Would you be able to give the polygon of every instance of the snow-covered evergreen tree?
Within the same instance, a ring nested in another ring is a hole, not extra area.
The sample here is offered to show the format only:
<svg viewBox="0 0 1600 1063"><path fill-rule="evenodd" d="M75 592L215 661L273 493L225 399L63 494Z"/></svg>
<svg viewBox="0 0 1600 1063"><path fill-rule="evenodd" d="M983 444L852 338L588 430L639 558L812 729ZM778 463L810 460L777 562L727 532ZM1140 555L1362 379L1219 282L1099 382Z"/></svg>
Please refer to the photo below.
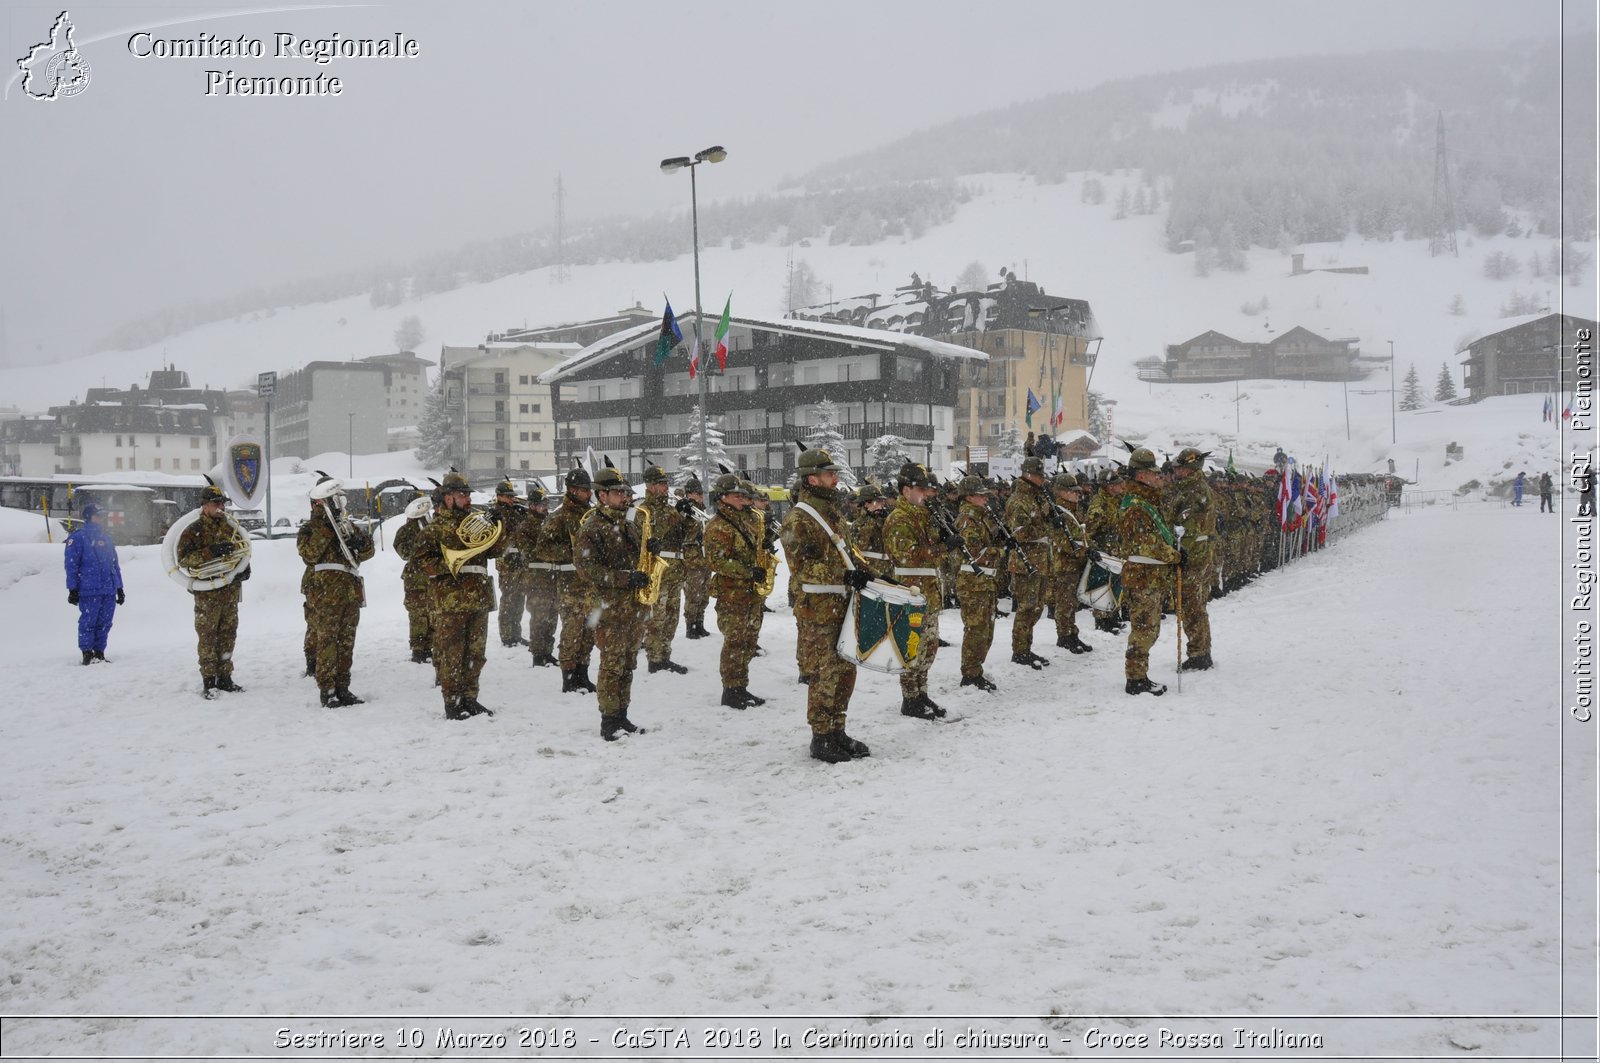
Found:
<svg viewBox="0 0 1600 1063"><path fill-rule="evenodd" d="M998 438L997 449L1000 456L1020 460L1024 455L1024 443L1020 432L1014 424L1006 427Z"/></svg>
<svg viewBox="0 0 1600 1063"><path fill-rule="evenodd" d="M1436 401L1445 402L1457 399L1457 392L1448 363L1442 363L1440 373L1437 380L1434 397Z"/></svg>
<svg viewBox="0 0 1600 1063"><path fill-rule="evenodd" d="M816 420L804 440L809 449L825 449L842 470L839 475L841 488L853 489L857 481L854 471L848 465L844 436L839 427L836 404L826 398L813 407Z"/></svg>
<svg viewBox="0 0 1600 1063"><path fill-rule="evenodd" d="M893 434L884 434L873 440L869 445L866 452L864 462L868 476L875 477L881 484L886 484L898 474L900 468L908 459L906 444L900 436Z"/></svg>
<svg viewBox="0 0 1600 1063"><path fill-rule="evenodd" d="M409 315L400 322L394 333L393 338L397 351L414 353L421 344L426 334L420 318L415 315Z"/></svg>
<svg viewBox="0 0 1600 1063"><path fill-rule="evenodd" d="M414 452L417 459L430 469L445 469L451 464L455 441L454 425L447 404L442 377L424 398L421 416L417 425L419 444Z"/></svg>
<svg viewBox="0 0 1600 1063"><path fill-rule="evenodd" d="M705 434L707 455L713 479L717 475L719 464L732 465L725 448L724 435L713 418L707 422L702 417L702 409L698 404L692 412L687 441L677 452L677 467L672 476L673 485L681 487L691 475L698 475L700 471L702 426ZM711 484L703 484L704 488L709 492Z"/></svg>
<svg viewBox="0 0 1600 1063"><path fill-rule="evenodd" d="M1088 431L1099 441L1103 442L1107 439L1109 428L1101 401L1102 396L1098 392L1091 390L1087 392L1088 418Z"/></svg>
<svg viewBox="0 0 1600 1063"><path fill-rule="evenodd" d="M1463 316L1466 312L1463 298L1459 293L1454 296L1448 308L1448 312L1453 316Z"/></svg>
<svg viewBox="0 0 1600 1063"><path fill-rule="evenodd" d="M1420 409L1423 402L1423 395L1419 375L1413 362L1404 380L1404 391L1398 407L1402 410L1411 411Z"/></svg>

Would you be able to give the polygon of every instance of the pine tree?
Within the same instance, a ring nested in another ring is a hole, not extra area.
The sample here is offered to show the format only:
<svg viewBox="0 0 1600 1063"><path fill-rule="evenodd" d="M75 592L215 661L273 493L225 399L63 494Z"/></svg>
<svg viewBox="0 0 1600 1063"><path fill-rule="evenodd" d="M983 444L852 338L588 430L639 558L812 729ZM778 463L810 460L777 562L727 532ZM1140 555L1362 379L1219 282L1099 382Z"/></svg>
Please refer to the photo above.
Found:
<svg viewBox="0 0 1600 1063"><path fill-rule="evenodd" d="M847 462L847 454L844 437L838 426L836 404L825 398L813 407L816 421L806 436L805 442L808 448L826 450L840 469L839 478L840 486L852 490L856 484L856 475Z"/></svg>
<svg viewBox="0 0 1600 1063"><path fill-rule="evenodd" d="M719 464L731 466L724 442L724 435L714 418L707 422L702 416L702 408L697 405L691 414L691 418L687 442L677 450L677 467L672 478L675 486L683 486L691 475L699 475L701 458L701 436L703 427L706 440L706 453L713 478L717 475ZM708 492L711 484L702 484Z"/></svg>
<svg viewBox="0 0 1600 1063"><path fill-rule="evenodd" d="M397 351L414 353L425 336L425 330L419 317L415 315L409 315L400 322L393 335Z"/></svg>
<svg viewBox="0 0 1600 1063"><path fill-rule="evenodd" d="M1422 391L1418 374L1414 362L1410 368L1404 380L1404 392L1399 404L1400 410L1413 411L1421 408L1423 400Z"/></svg>
<svg viewBox="0 0 1600 1063"><path fill-rule="evenodd" d="M1103 442L1107 439L1109 432L1109 426L1107 422L1104 409L1101 404L1101 395L1097 391L1089 390L1086 398L1088 409L1088 431L1099 441Z"/></svg>
<svg viewBox="0 0 1600 1063"><path fill-rule="evenodd" d="M874 439L867 449L864 462L868 475L874 477L881 483L886 484L898 474L899 470L908 460L905 441L896 434L885 434Z"/></svg>
<svg viewBox="0 0 1600 1063"><path fill-rule="evenodd" d="M434 388L430 390L424 399L421 416L417 425L419 444L414 453L418 460L430 469L444 469L450 465L455 447L455 430L445 394L442 374Z"/></svg>
<svg viewBox="0 0 1600 1063"><path fill-rule="evenodd" d="M1453 316L1463 316L1466 312L1463 298L1460 294L1456 294L1449 305L1448 312Z"/></svg>
<svg viewBox="0 0 1600 1063"><path fill-rule="evenodd" d="M1002 457L1020 460L1024 455L1024 443L1020 432L1014 424L1006 428L999 437L997 449Z"/></svg>
<svg viewBox="0 0 1600 1063"><path fill-rule="evenodd" d="M1457 392L1448 363L1442 363L1440 372L1437 382L1434 397L1436 401L1447 402L1457 398Z"/></svg>

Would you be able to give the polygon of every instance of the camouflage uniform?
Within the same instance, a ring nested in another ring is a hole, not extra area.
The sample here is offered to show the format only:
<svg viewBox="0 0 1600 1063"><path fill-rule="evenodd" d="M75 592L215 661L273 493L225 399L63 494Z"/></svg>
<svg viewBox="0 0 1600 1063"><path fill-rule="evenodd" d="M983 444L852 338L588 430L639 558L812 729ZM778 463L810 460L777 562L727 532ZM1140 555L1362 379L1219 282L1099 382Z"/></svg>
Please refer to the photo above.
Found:
<svg viewBox="0 0 1600 1063"><path fill-rule="evenodd" d="M917 652L900 676L903 712L924 717L938 713L938 708L929 701L921 712L915 710L928 699L928 676L939 645L938 620L943 594L939 567L947 551L927 505L913 502L906 495L906 487L930 486L924 469L919 477L908 478L903 471L901 495L885 520L883 534L884 546L892 564L894 579L921 592L926 601Z"/></svg>
<svg viewBox="0 0 1600 1063"><path fill-rule="evenodd" d="M1043 613L1050 570L1049 503L1044 494L1044 488L1019 477L1004 511L1006 525L1021 546L1023 554L1013 553L1009 565L1011 583L1016 609L1012 637L1012 654L1017 663L1034 663L1035 667L1049 662L1032 652L1034 628ZM1042 474L1042 462L1036 458L1024 460L1025 476L1030 462L1036 463ZM1029 561L1037 572L1028 571Z"/></svg>
<svg viewBox="0 0 1600 1063"><path fill-rule="evenodd" d="M1117 530L1119 509L1126 486L1125 482L1119 479L1100 485L1087 509L1086 523L1091 548L1120 559L1124 552L1118 538ZM1120 609L1113 611L1098 610L1094 612L1096 627L1115 633L1119 627Z"/></svg>
<svg viewBox="0 0 1600 1063"><path fill-rule="evenodd" d="M546 560L543 544L543 527L549 518L538 503L543 501L543 492L530 487L530 504L528 512L518 525L513 542L521 552L524 562L524 588L529 621L528 642L534 665L557 663L554 652L560 601L559 561Z"/></svg>
<svg viewBox="0 0 1600 1063"><path fill-rule="evenodd" d="M232 688L233 651L237 633L238 607L242 597L242 581L250 576L247 569L226 585L210 591L193 591L198 663L206 690ZM209 516L203 512L181 535L176 550L177 563L183 568L193 569L237 550L233 526L223 514Z"/></svg>
<svg viewBox="0 0 1600 1063"><path fill-rule="evenodd" d="M413 661L420 662L430 659L432 638L428 578L415 561L415 553L426 525L425 519L408 519L394 535L393 546L396 554L406 562L402 570L404 602L409 624L409 646Z"/></svg>
<svg viewBox="0 0 1600 1063"><path fill-rule="evenodd" d="M311 616L315 635L316 679L324 705L359 703L350 692L350 677L361 608L365 605L364 585L357 566L375 556L373 539L363 531L352 528L341 549L339 536L330 520L327 502L313 505L311 519L299 529L296 548L307 569L303 583L307 609Z"/></svg>
<svg viewBox="0 0 1600 1063"><path fill-rule="evenodd" d="M1054 606L1057 645L1077 653L1085 652L1090 648L1080 639L1076 617L1080 604L1076 595L1087 560L1088 540L1087 531L1077 504L1060 497L1063 493L1078 490L1077 479L1070 474L1058 474L1049 489L1057 495L1056 503L1057 519L1051 523L1049 531L1052 546L1051 561L1051 600Z"/></svg>
<svg viewBox="0 0 1600 1063"><path fill-rule="evenodd" d="M631 689L647 608L637 601L635 575L642 544L636 509L630 506L602 505L585 514L578 531L574 554L579 573L589 591L597 616L593 635L600 650L597 697L602 723L602 736L609 740L616 730L611 721L625 720L631 700ZM606 473L616 473L610 468L597 476L596 489L605 490Z"/></svg>
<svg viewBox="0 0 1600 1063"><path fill-rule="evenodd" d="M675 672L688 670L671 662L672 642L679 626L680 605L685 578L683 559L683 542L693 519L680 512L666 495L649 493L647 487L647 494L639 506L650 515L651 537L656 540L659 550L658 557L666 562L656 601L649 609L645 627L644 648L652 671L667 668ZM666 473L657 466L646 472L646 483L666 482Z"/></svg>
<svg viewBox="0 0 1600 1063"><path fill-rule="evenodd" d="M1209 666L1211 643L1207 605L1215 579L1218 558L1217 511L1212 492L1200 467L1206 455L1187 448L1177 456L1176 466L1195 470L1174 478L1165 491L1165 519L1169 528L1183 527L1184 531L1178 542L1187 552L1187 562L1177 575L1181 585L1179 616L1191 661L1204 657L1203 666ZM1230 554L1239 560L1243 555L1243 523L1238 521Z"/></svg>
<svg viewBox="0 0 1600 1063"><path fill-rule="evenodd" d="M526 506L505 499L514 496L512 485L507 481L497 488L497 499L490 508L503 526L501 550L495 562L499 580L499 637L504 646L522 645L522 618L527 598L527 559L516 536L517 531L528 512Z"/></svg>
<svg viewBox="0 0 1600 1063"><path fill-rule="evenodd" d="M560 621L559 664L564 674L572 678L582 673L586 678L595 631L590 625L590 617L595 605L592 586L575 565L575 545L580 523L590 509L588 502L576 497L569 488L560 507L544 521L534 557L539 561L555 565L560 605ZM588 487L588 478L583 476L583 486Z"/></svg>
<svg viewBox="0 0 1600 1063"><path fill-rule="evenodd" d="M708 604L711 573L705 561L703 541L705 522L699 518L704 515L704 507L693 499L685 497L685 501L694 509L686 515L685 530L682 547L683 579L683 615L686 637L693 639L707 637L708 633L704 626L705 612ZM684 490L685 495L702 494L698 479L691 478Z"/></svg>
<svg viewBox="0 0 1600 1063"><path fill-rule="evenodd" d="M762 563L762 532L754 530L747 512L729 503L730 492L721 495L714 519L706 526L704 540L706 565L712 574L712 595L717 599L717 623L724 640L719 663L724 693L723 704L733 708L744 708L757 702L748 697L749 665L756 652L763 616L758 584L766 578Z"/></svg>
<svg viewBox="0 0 1600 1063"><path fill-rule="evenodd" d="M967 502L964 498L955 520L955 530L962 538L966 553L978 568L964 559L955 581L957 598L963 625L963 636L960 667L963 685L988 686L977 681L984 677L984 664L993 641L996 603L998 595L998 570L1004 555L1003 545L992 524L992 516L987 507Z"/></svg>
<svg viewBox="0 0 1600 1063"><path fill-rule="evenodd" d="M485 662L489 612L495 607L495 590L488 563L503 547L503 538L488 549L468 559L452 577L442 551L465 549L458 528L471 510L442 509L423 530L414 557L430 581L430 604L433 628L433 657L448 717L455 718L486 711L477 701L480 674ZM445 478L446 492L452 491L452 477Z"/></svg>
<svg viewBox="0 0 1600 1063"><path fill-rule="evenodd" d="M1148 683L1149 651L1159 637L1162 603L1171 581L1171 567L1180 559L1173 535L1159 513L1160 493L1156 487L1135 480L1128 483L1119 511L1118 538L1127 555L1122 574L1123 600L1131 625L1125 658L1125 673L1130 693L1138 693L1135 684L1142 683L1155 694L1164 693L1165 687ZM1130 457L1130 469L1138 469L1137 461L1150 452L1141 448ZM1155 468L1152 455L1149 470Z"/></svg>
<svg viewBox="0 0 1600 1063"><path fill-rule="evenodd" d="M868 508L869 504L883 498L882 494L874 485L868 485L862 489L861 509L857 517L844 532L845 540L865 562L868 569L875 578L882 578L890 573L893 567L884 548L883 539L885 522L889 511L886 507L874 511Z"/></svg>

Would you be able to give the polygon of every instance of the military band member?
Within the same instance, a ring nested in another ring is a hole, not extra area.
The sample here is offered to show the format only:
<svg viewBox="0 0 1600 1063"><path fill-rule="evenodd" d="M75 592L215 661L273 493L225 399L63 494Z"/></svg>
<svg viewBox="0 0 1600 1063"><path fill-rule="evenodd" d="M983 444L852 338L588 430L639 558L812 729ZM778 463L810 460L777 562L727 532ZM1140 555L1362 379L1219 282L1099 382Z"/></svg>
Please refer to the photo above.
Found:
<svg viewBox="0 0 1600 1063"><path fill-rule="evenodd" d="M709 637L704 618L709 599L710 571L704 561L703 542L704 527L709 518L704 507L704 494L699 477L690 474L682 489L682 498L679 503L680 511L688 519L682 548L684 573L683 592L683 614L686 639L696 639Z"/></svg>
<svg viewBox="0 0 1600 1063"><path fill-rule="evenodd" d="M593 637L600 650L597 699L601 716L601 738L614 742L619 733L643 732L628 719L632 685L647 607L637 601L637 591L649 585L649 575L637 567L644 543L629 485L618 470L608 467L596 474L594 485L600 506L585 515L578 531L574 554L579 574L588 586L598 615Z"/></svg>
<svg viewBox="0 0 1600 1063"><path fill-rule="evenodd" d="M1182 449L1174 461L1174 477L1166 492L1164 513L1168 524L1187 553L1187 561L1179 573L1182 584L1179 598L1181 626L1187 643L1187 658L1181 665L1182 670L1204 670L1212 667L1208 604L1216 573L1217 507L1202 469L1208 453L1192 448Z"/></svg>
<svg viewBox="0 0 1600 1063"><path fill-rule="evenodd" d="M891 563L893 579L922 593L926 602L917 652L900 675L903 715L931 721L946 714L927 693L928 674L939 646L938 619L943 600L940 566L946 552L959 545L959 538L952 534L946 542L927 507L939 490L923 466L908 463L902 467L896 479L899 497L883 523L883 547Z"/></svg>
<svg viewBox="0 0 1600 1063"><path fill-rule="evenodd" d="M588 675L589 662L594 643L594 630L590 625L590 615L594 607L591 585L576 568L574 550L578 531L582 520L590 510L591 482L589 474L580 467L566 473L564 498L560 507L546 519L541 529L535 559L555 565L560 603L559 665L562 673L562 692L594 692L596 688Z"/></svg>
<svg viewBox="0 0 1600 1063"><path fill-rule="evenodd" d="M1095 551L1121 558L1124 552L1117 536L1118 515L1128 480L1116 470L1109 470L1088 506L1086 522L1091 546ZM1098 610L1094 612L1096 629L1117 635L1122 629L1120 606L1117 610Z"/></svg>
<svg viewBox="0 0 1600 1063"><path fill-rule="evenodd" d="M649 672L667 671L679 674L687 673L689 668L671 659L672 642L678 628L684 579L683 544L691 518L676 508L668 497L670 488L668 474L659 466L651 466L644 471L645 496L639 507L650 515L651 536L656 542L656 555L666 562L656 601L650 608L645 623L644 645Z"/></svg>
<svg viewBox="0 0 1600 1063"><path fill-rule="evenodd" d="M1057 634L1056 645L1076 654L1090 652L1093 648L1080 638L1076 618L1080 605L1077 592L1087 560L1088 538L1081 512L1081 490L1077 477L1069 472L1058 472L1049 486L1055 500L1055 517L1050 528L1052 543L1051 570L1051 595Z"/></svg>
<svg viewBox="0 0 1600 1063"><path fill-rule="evenodd" d="M472 509L470 485L460 473L447 473L442 483L444 506L423 531L415 555L429 579L434 661L444 702L445 718L460 721L476 715L493 715L478 699L480 674L485 662L489 612L495 607L495 587L487 563L500 550L504 537L465 560L453 576L446 562L445 550L460 551L473 549L462 537L460 527Z"/></svg>
<svg viewBox="0 0 1600 1063"><path fill-rule="evenodd" d="M249 562L245 560L243 569L230 582L211 590L190 590L193 595L199 669L202 675L204 697L214 700L217 691L244 692L232 679L233 659L243 581L250 577ZM213 484L202 490L200 497L200 515L181 535L175 551L178 564L185 569L193 569L212 561L229 557L241 550L235 527L225 516L226 495Z"/></svg>
<svg viewBox="0 0 1600 1063"><path fill-rule="evenodd" d="M527 512L519 524L513 540L522 553L525 563L524 581L529 622L528 641L533 667L540 667L560 664L554 653L560 601L559 590L559 563L541 560L540 543L543 527L548 515L548 499L542 486L530 479L527 490Z"/></svg>
<svg viewBox="0 0 1600 1063"><path fill-rule="evenodd" d="M507 478L496 485L496 498L491 508L502 525L502 546L495 562L499 580L499 608L498 623L500 640L507 648L526 644L520 632L526 597L526 559L515 533L528 511L516 496L514 484Z"/></svg>
<svg viewBox="0 0 1600 1063"><path fill-rule="evenodd" d="M733 474L721 476L714 486L716 514L706 526L704 540L706 563L712 574L712 595L717 601L717 623L724 640L719 664L723 688L721 705L740 710L766 702L748 690L750 661L755 657L763 617L760 587L768 575L762 564L762 534L748 517L752 500L748 490Z"/></svg>
<svg viewBox="0 0 1600 1063"><path fill-rule="evenodd" d="M1049 569L1049 503L1045 495L1045 481L1042 458L1030 457L1023 460L1021 474L1004 509L1004 521L1022 549L1012 551L1009 566L1015 613L1012 637L1012 661L1039 670L1051 663L1048 659L1032 651L1034 627L1044 613Z"/></svg>
<svg viewBox="0 0 1600 1063"><path fill-rule="evenodd" d="M1168 591L1173 566L1181 566L1186 556L1158 509L1165 476L1158 468L1154 454L1144 447L1132 451L1127 465L1133 478L1123 495L1117 523L1118 540L1126 555L1122 573L1123 603L1129 616L1130 628L1125 659L1125 689L1128 694L1150 693L1159 696L1166 692L1166 686L1148 679L1149 651L1159 637L1163 601Z"/></svg>
<svg viewBox="0 0 1600 1063"><path fill-rule="evenodd" d="M302 585L315 639L315 675L323 707L340 707L364 703L349 688L360 611L365 604L364 586L358 565L374 557L375 549L371 536L348 521L341 482L327 476L311 489L311 517L298 531L296 548L307 569Z"/></svg>
<svg viewBox="0 0 1600 1063"><path fill-rule="evenodd" d="M880 579L890 574L893 566L884 550L883 539L884 522L893 503L875 483L867 482L857 492L858 515L844 533L848 543L865 562L873 577Z"/></svg>
<svg viewBox="0 0 1600 1063"><path fill-rule="evenodd" d="M999 587L998 573L1004 557L1004 544L993 525L993 517L988 508L989 485L980 477L968 475L957 486L962 500L953 526L965 549L960 570L955 578L957 599L963 624L963 639L961 649L961 686L973 686L984 691L994 691L998 687L985 675L984 664L993 641L996 605Z"/></svg>
<svg viewBox="0 0 1600 1063"><path fill-rule="evenodd" d="M430 662L432 658L429 580L418 564L416 552L423 531L442 502L442 494L435 497L421 496L407 506L405 523L395 533L393 543L396 554L405 561L402 571L405 607L408 619L408 638L411 660L416 663Z"/></svg>
<svg viewBox="0 0 1600 1063"><path fill-rule="evenodd" d="M811 729L810 756L831 764L869 756L869 748L845 733L848 705L856 680L855 664L838 656L836 646L846 618L850 591L866 586L872 576L856 558L848 566L840 549L847 550L837 529L842 523L837 488L839 468L825 450L813 448L800 455L797 471L800 487L796 501L782 523L782 539L785 555L796 576L795 611L802 673L811 675L807 696L807 721Z"/></svg>

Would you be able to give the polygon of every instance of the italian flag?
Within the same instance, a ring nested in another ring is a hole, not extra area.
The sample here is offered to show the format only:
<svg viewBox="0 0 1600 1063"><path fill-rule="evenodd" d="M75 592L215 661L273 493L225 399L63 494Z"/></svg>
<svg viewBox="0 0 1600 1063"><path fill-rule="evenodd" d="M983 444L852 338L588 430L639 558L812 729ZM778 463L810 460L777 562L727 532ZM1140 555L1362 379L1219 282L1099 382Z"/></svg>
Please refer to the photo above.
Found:
<svg viewBox="0 0 1600 1063"><path fill-rule="evenodd" d="M730 327L731 293L730 293L715 333L716 345L714 352L720 369L725 371L728 350L727 337Z"/></svg>

